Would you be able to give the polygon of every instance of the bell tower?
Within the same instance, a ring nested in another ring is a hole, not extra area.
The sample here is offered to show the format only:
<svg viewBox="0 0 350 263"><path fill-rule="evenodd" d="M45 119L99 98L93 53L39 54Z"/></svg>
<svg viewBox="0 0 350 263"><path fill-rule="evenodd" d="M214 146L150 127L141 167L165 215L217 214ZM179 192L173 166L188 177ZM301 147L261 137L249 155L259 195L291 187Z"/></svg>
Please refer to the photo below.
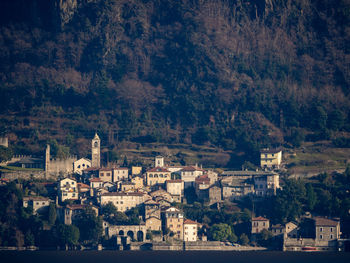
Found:
<svg viewBox="0 0 350 263"><path fill-rule="evenodd" d="M100 139L96 132L95 135L93 139L92 140L92 167L96 168L100 168Z"/></svg>

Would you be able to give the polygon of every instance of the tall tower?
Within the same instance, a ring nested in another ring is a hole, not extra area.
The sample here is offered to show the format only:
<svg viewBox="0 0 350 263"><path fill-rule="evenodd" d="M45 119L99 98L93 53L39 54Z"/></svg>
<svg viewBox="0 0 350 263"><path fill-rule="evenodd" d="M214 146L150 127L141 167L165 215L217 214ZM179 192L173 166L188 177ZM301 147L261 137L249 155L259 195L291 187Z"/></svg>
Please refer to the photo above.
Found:
<svg viewBox="0 0 350 263"><path fill-rule="evenodd" d="M92 140L92 167L96 168L100 168L100 139L96 132L95 135L93 139Z"/></svg>
<svg viewBox="0 0 350 263"><path fill-rule="evenodd" d="M163 167L164 165L164 157L162 156L156 156L155 159L155 167Z"/></svg>
<svg viewBox="0 0 350 263"><path fill-rule="evenodd" d="M48 143L46 147L45 158L45 172L47 173L49 172L50 158L50 146Z"/></svg>

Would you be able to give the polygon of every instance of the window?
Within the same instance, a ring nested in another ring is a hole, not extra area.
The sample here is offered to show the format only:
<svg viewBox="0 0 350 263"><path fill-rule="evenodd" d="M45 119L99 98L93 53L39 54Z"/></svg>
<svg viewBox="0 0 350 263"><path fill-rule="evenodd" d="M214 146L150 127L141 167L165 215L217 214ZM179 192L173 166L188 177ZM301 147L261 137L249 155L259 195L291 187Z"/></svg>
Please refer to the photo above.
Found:
<svg viewBox="0 0 350 263"><path fill-rule="evenodd" d="M330 231L331 232L333 232L333 228L331 226Z"/></svg>
<svg viewBox="0 0 350 263"><path fill-rule="evenodd" d="M333 239L333 235L331 233L330 238L331 239Z"/></svg>
<svg viewBox="0 0 350 263"><path fill-rule="evenodd" d="M320 235L320 239L323 239L323 235Z"/></svg>
<svg viewBox="0 0 350 263"><path fill-rule="evenodd" d="M323 228L321 226L319 229L320 232L323 232Z"/></svg>

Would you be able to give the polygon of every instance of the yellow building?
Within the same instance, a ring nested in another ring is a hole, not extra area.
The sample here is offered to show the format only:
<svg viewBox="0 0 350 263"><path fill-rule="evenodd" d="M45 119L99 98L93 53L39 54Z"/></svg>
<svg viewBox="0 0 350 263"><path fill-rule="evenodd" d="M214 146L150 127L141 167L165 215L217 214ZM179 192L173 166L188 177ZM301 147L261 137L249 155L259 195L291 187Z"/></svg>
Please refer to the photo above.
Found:
<svg viewBox="0 0 350 263"><path fill-rule="evenodd" d="M113 177L112 179L113 172L111 168L102 168L100 169L99 170L99 178L104 182L113 182Z"/></svg>
<svg viewBox="0 0 350 263"><path fill-rule="evenodd" d="M263 168L279 168L281 164L282 160L282 150L278 148L279 149L267 149L261 150L260 154L261 166Z"/></svg>
<svg viewBox="0 0 350 263"><path fill-rule="evenodd" d="M149 170L146 174L146 182L148 186L150 186L160 184L164 184L166 181L171 179L171 172L168 170L162 167L156 167L154 168Z"/></svg>
<svg viewBox="0 0 350 263"><path fill-rule="evenodd" d="M142 177L138 176L137 176L133 178L132 177L131 182L135 184L135 189L142 189L144 185L144 182Z"/></svg>
<svg viewBox="0 0 350 263"><path fill-rule="evenodd" d="M138 175L142 174L142 167L140 166L132 166L132 175Z"/></svg>

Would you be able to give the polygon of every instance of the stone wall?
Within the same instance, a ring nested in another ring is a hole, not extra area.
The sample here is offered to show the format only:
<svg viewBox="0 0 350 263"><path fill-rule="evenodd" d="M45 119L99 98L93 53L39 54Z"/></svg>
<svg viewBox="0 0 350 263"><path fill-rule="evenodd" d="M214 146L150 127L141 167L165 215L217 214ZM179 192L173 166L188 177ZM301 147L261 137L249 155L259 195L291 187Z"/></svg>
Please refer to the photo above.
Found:
<svg viewBox="0 0 350 263"><path fill-rule="evenodd" d="M12 171L10 172L3 172L0 174L1 176L1 178L5 178L11 180L22 179L26 180L35 179L54 179L56 178L52 177L47 178L44 171Z"/></svg>

